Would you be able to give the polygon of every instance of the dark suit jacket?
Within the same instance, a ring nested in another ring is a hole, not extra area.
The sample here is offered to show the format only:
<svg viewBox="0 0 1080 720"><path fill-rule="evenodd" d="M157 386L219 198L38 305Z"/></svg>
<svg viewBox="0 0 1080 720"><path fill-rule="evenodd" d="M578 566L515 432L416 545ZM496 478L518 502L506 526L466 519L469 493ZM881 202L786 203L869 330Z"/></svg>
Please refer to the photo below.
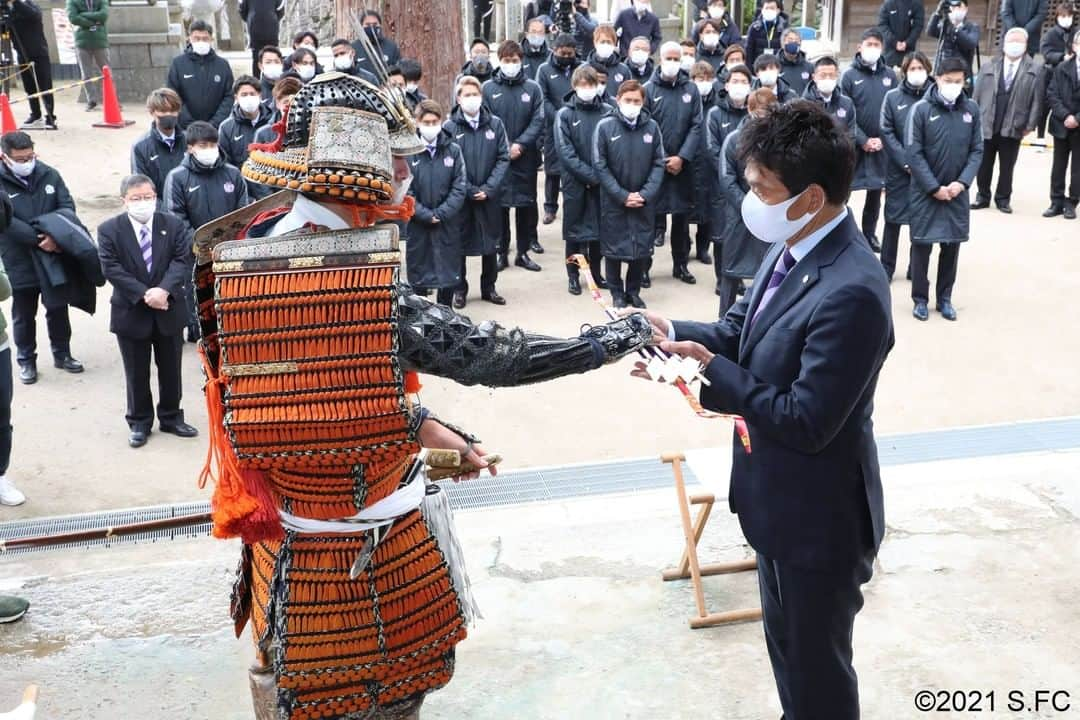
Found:
<svg viewBox="0 0 1080 720"><path fill-rule="evenodd" d="M192 272L192 238L181 221L170 214L155 213L151 222L153 251L151 273L147 272L135 233L128 216L124 213L106 220L98 228L99 255L105 277L112 285L110 331L121 336L137 339L149 339L155 328L163 335L180 334L186 325L186 307L181 288ZM168 311L154 310L143 302L144 293L151 287L160 287L170 293Z"/></svg>
<svg viewBox="0 0 1080 720"><path fill-rule="evenodd" d="M893 343L889 287L881 265L866 245L850 214L795 266L751 328L745 327L754 314L783 246L771 247L755 278L753 289L717 323L676 322L674 328L677 339L700 342L717 355L704 372L712 386L702 387L701 400L706 409L742 414L748 425L753 452L747 456L736 439L728 500L751 546L769 558L807 568L834 571L847 570L880 544L884 531L883 499L871 415L878 374Z"/></svg>

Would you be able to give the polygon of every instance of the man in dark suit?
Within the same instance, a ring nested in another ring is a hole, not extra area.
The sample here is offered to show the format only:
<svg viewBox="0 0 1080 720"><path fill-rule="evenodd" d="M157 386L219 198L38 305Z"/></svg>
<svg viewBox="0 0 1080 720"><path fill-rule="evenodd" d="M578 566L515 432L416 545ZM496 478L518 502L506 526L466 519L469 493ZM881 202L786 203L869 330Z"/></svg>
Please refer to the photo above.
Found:
<svg viewBox="0 0 1080 720"><path fill-rule="evenodd" d="M150 383L150 357L152 349L158 373L159 390L157 412L160 431L183 437L196 437L199 431L185 423L180 403L182 394L181 363L186 312L181 290L191 271L192 237L180 220L171 215L155 211L156 197L152 181L145 175L130 175L122 181L121 192L126 212L104 221L99 227L99 253L104 274L112 286L110 331L117 335L125 372L127 389L127 421L130 428L129 445L134 448L145 446L153 424L154 409Z"/></svg>
<svg viewBox="0 0 1080 720"><path fill-rule="evenodd" d="M790 720L856 720L859 716L857 679L852 663L852 623L863 602L860 586L871 578L873 561L884 532L883 498L871 416L878 374L894 341L887 279L846 207L856 159L848 134L820 106L801 100L772 108L764 117L749 119L740 132L739 153L750 186L741 213L750 233L773 244L754 280L753 288L717 323L673 322L647 312L665 350L702 361L710 385L702 388L701 401L706 408L743 415L754 446L749 455L736 440L728 501L756 552L766 640L784 714Z"/></svg>

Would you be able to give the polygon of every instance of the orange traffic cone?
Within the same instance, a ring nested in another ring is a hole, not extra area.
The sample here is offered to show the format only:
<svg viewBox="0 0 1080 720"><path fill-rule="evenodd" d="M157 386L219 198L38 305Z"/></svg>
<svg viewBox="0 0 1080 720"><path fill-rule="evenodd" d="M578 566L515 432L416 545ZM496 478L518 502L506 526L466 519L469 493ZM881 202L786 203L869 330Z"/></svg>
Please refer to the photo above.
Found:
<svg viewBox="0 0 1080 720"><path fill-rule="evenodd" d="M4 134L15 131L19 129L11 110L8 95L5 93L0 93L0 130Z"/></svg>
<svg viewBox="0 0 1080 720"><path fill-rule="evenodd" d="M93 124L94 127L121 128L134 124L134 121L127 121L123 119L111 71L108 66L103 66L102 70L103 78L102 94L103 98L103 121Z"/></svg>

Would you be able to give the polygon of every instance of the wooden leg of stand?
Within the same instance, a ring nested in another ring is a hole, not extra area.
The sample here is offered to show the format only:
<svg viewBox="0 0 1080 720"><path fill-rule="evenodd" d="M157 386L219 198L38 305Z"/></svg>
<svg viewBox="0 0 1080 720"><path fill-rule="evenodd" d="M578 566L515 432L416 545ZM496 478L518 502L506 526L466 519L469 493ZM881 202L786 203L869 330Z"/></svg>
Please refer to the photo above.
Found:
<svg viewBox="0 0 1080 720"><path fill-rule="evenodd" d="M686 543L686 553L699 617L704 618L707 614L696 549L696 545L685 488L681 463L686 459L682 454L662 456L663 461L672 465L679 509Z"/></svg>
<svg viewBox="0 0 1080 720"><path fill-rule="evenodd" d="M696 495L690 497L690 505L702 505L693 523L694 547L696 548L701 539L705 527L708 521L715 498L712 494ZM690 578L689 569L688 553L685 548L678 564L678 566L662 571L662 580L667 581ZM703 571L703 575L709 574Z"/></svg>
<svg viewBox="0 0 1080 720"><path fill-rule="evenodd" d="M739 622L753 621L760 620L762 616L762 611L758 608L713 613L702 617L690 619L689 624L692 629L698 629Z"/></svg>

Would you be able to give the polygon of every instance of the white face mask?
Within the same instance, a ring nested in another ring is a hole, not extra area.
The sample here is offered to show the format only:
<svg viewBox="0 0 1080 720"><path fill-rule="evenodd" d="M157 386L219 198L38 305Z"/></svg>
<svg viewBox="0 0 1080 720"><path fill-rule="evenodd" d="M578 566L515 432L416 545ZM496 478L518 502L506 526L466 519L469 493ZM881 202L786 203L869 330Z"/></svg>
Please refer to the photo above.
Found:
<svg viewBox="0 0 1080 720"><path fill-rule="evenodd" d="M544 46L546 42L546 37L543 35L527 35L527 41L534 49L538 49Z"/></svg>
<svg viewBox="0 0 1080 720"><path fill-rule="evenodd" d="M630 103L619 102L619 109L622 115L629 120L636 120L639 116L643 106Z"/></svg>
<svg viewBox="0 0 1080 720"><path fill-rule="evenodd" d="M741 214L746 227L757 239L770 244L787 241L804 228L820 211L805 214L795 220L788 220L787 211L806 191L775 205L769 205L760 199L755 192L746 192L741 208Z"/></svg>
<svg viewBox="0 0 1080 720"><path fill-rule="evenodd" d="M305 81L312 79L315 75L316 69L314 65L297 65L296 69L301 79Z"/></svg>
<svg viewBox="0 0 1080 720"><path fill-rule="evenodd" d="M156 209L156 201L152 200L141 200L126 203L126 209L127 213L132 219L141 224L147 223L152 217Z"/></svg>
<svg viewBox="0 0 1080 720"><path fill-rule="evenodd" d="M615 47L612 43L599 43L595 45L595 54L598 59L603 60L609 59L614 53Z"/></svg>
<svg viewBox="0 0 1080 720"><path fill-rule="evenodd" d="M15 162L5 157L5 161L9 167L16 176L24 178L30 176L33 172L36 166L36 157L26 162Z"/></svg>
<svg viewBox="0 0 1080 720"><path fill-rule="evenodd" d="M953 103L959 98L963 91L963 83L950 83L938 82L938 88L941 95L948 103Z"/></svg>
<svg viewBox="0 0 1080 720"><path fill-rule="evenodd" d="M211 45L209 42L201 41L193 41L191 44L193 52L198 55L203 56L207 55L211 49Z"/></svg>
<svg viewBox="0 0 1080 720"><path fill-rule="evenodd" d="M418 89L418 85L415 83L406 83L405 89L407 93L416 93Z"/></svg>
<svg viewBox="0 0 1080 720"><path fill-rule="evenodd" d="M693 66L695 62L695 57L687 55L683 55L680 61L680 69L684 71L689 73Z"/></svg>
<svg viewBox="0 0 1080 720"><path fill-rule="evenodd" d="M442 129L440 126L419 126L418 130L421 137L429 144L434 144Z"/></svg>
<svg viewBox="0 0 1080 720"><path fill-rule="evenodd" d="M261 100L259 96L245 96L238 98L237 103L242 111L247 114L252 114L258 111Z"/></svg>
<svg viewBox="0 0 1080 720"><path fill-rule="evenodd" d="M592 102L598 94L599 88L595 86L590 87L581 87L575 88L575 93L578 99L579 99L583 102L588 103Z"/></svg>
<svg viewBox="0 0 1080 720"><path fill-rule="evenodd" d="M503 75L508 78L515 78L519 75L521 68L521 63L504 63L500 65L500 70Z"/></svg>
<svg viewBox="0 0 1080 720"><path fill-rule="evenodd" d="M917 88L921 88L925 85L928 78L928 74L925 70L918 69L909 71L906 75L906 79L910 85Z"/></svg>
<svg viewBox="0 0 1080 720"><path fill-rule="evenodd" d="M705 80L693 81L698 89L699 93L703 98L709 94L714 86L713 82Z"/></svg>
<svg viewBox="0 0 1080 720"><path fill-rule="evenodd" d="M950 22L954 25L958 25L962 24L966 17L966 10L954 10L949 12L949 18Z"/></svg>
<svg viewBox="0 0 1080 720"><path fill-rule="evenodd" d="M769 22L773 22L777 19L778 15L778 11L773 9L763 9L761 14L764 21Z"/></svg>
<svg viewBox="0 0 1080 720"><path fill-rule="evenodd" d="M726 86L728 96L733 100L740 103L746 100L746 99L750 93L750 86L742 83L735 83L737 84L728 83Z"/></svg>
<svg viewBox="0 0 1080 720"><path fill-rule="evenodd" d="M873 65L880 59L882 52L881 48L874 46L876 47L866 47L862 49L860 53L862 60L868 64Z"/></svg>
<svg viewBox="0 0 1080 720"><path fill-rule="evenodd" d="M675 60L663 60L661 63L661 74L665 77L670 79L677 76L681 67L681 61Z"/></svg>
<svg viewBox="0 0 1080 720"><path fill-rule="evenodd" d="M711 19L719 20L723 18L725 11L723 8L715 7L711 7L708 9L708 13Z"/></svg>
<svg viewBox="0 0 1080 720"><path fill-rule="evenodd" d="M209 148L197 149L193 151L193 156L198 163L206 167L213 167L217 162L219 158L219 149L215 147L213 148Z"/></svg>
<svg viewBox="0 0 1080 720"><path fill-rule="evenodd" d="M638 66L643 66L647 63L649 56L649 52L644 50L631 50L630 57L632 63Z"/></svg>
<svg viewBox="0 0 1080 720"><path fill-rule="evenodd" d="M267 79L276 81L281 76L283 69L282 63L268 63L264 64L261 70L261 75L266 77Z"/></svg>
<svg viewBox="0 0 1080 720"><path fill-rule="evenodd" d="M1028 45L1024 42L1006 42L1004 45L1004 53L1007 58L1014 60L1020 58L1026 51Z"/></svg>
<svg viewBox="0 0 1080 720"><path fill-rule="evenodd" d="M352 56L348 54L342 54L344 55L335 56L333 62L335 69L342 71L346 71L352 69L354 65L354 60Z"/></svg>
<svg viewBox="0 0 1080 720"><path fill-rule="evenodd" d="M823 78L815 83L818 90L825 96L831 96L836 87L837 81L831 78Z"/></svg>
<svg viewBox="0 0 1080 720"><path fill-rule="evenodd" d="M314 53L318 51L315 45L309 42L306 42L299 45L297 49L302 48L309 50Z"/></svg>
<svg viewBox="0 0 1080 720"><path fill-rule="evenodd" d="M719 44L720 35L713 33L706 33L701 36L703 46L708 49L715 49Z"/></svg>
<svg viewBox="0 0 1080 720"><path fill-rule="evenodd" d="M762 86L767 87L772 87L776 85L778 80L778 71L774 69L767 70L763 70L758 74L758 78L760 81Z"/></svg>
<svg viewBox="0 0 1080 720"><path fill-rule="evenodd" d="M1057 23L1061 28L1066 29L1071 29L1073 22L1073 16L1058 16L1057 19Z"/></svg>
<svg viewBox="0 0 1080 720"><path fill-rule="evenodd" d="M480 110L482 103L482 98L479 96L471 96L460 99L459 104L460 106L465 113L469 115L476 115Z"/></svg>

